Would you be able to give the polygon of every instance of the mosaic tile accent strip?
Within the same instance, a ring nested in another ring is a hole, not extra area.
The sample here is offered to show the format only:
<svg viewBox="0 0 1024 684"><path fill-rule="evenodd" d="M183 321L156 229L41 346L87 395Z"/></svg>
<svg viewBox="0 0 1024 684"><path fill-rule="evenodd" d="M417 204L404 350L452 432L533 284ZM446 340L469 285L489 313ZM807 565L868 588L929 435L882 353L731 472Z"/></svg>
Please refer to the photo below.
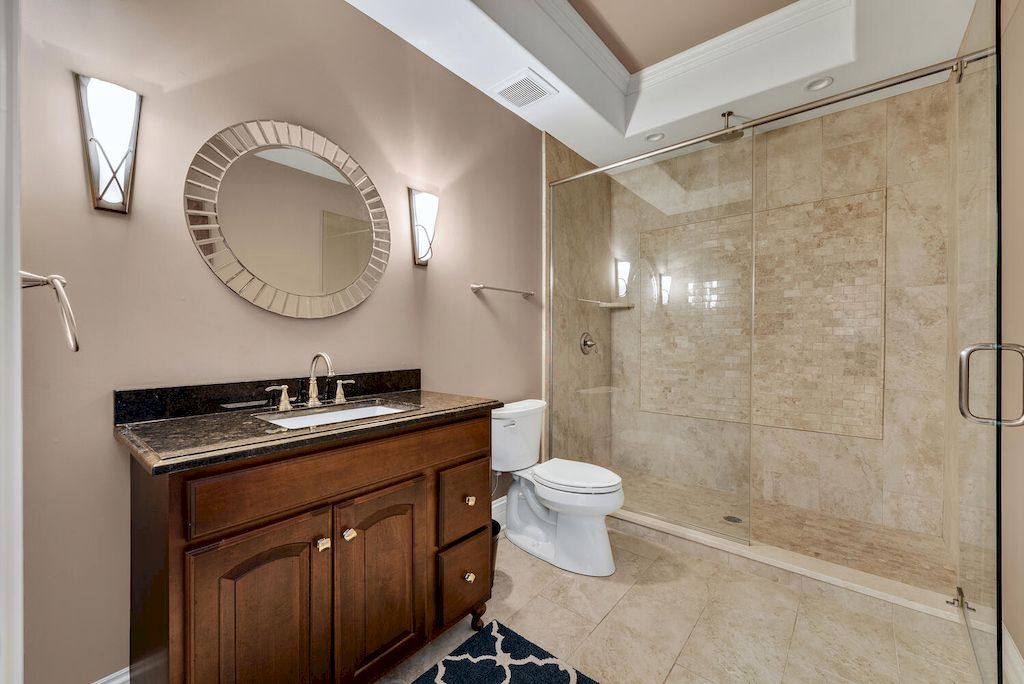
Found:
<svg viewBox="0 0 1024 684"><path fill-rule="evenodd" d="M876 192L791 206L757 213L754 218L756 303L753 334L752 417L755 424L875 438L882 438L884 321L883 314L885 215L885 191Z"/></svg>
<svg viewBox="0 0 1024 684"><path fill-rule="evenodd" d="M642 233L640 239L643 270L641 300L641 411L736 421L749 420L751 296L751 217L747 215Z"/></svg>

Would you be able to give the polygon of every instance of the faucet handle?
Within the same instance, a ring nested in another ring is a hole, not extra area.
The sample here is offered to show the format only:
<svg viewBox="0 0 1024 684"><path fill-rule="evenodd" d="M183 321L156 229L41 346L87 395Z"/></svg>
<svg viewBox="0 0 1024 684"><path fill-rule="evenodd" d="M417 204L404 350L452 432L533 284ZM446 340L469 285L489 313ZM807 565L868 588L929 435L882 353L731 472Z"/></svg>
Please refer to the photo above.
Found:
<svg viewBox="0 0 1024 684"><path fill-rule="evenodd" d="M344 385L349 384L355 384L355 380L338 380L336 387L336 392L335 403L345 403L347 400L344 390Z"/></svg>
<svg viewBox="0 0 1024 684"><path fill-rule="evenodd" d="M278 411L287 411L291 409L291 403L288 395L289 389L287 384L271 386L264 389L268 392L280 391L281 395L279 400L278 407Z"/></svg>

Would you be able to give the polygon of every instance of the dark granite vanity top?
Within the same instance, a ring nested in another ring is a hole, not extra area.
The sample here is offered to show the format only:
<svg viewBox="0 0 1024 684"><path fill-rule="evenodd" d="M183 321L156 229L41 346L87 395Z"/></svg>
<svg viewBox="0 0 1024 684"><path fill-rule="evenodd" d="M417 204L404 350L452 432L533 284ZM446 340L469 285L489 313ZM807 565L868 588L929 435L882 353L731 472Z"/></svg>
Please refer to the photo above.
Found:
<svg viewBox="0 0 1024 684"><path fill-rule="evenodd" d="M209 465L313 446L328 447L367 437L375 437L421 424L486 415L503 404L494 400L413 389L349 397L352 402L376 398L420 407L399 413L313 427L283 429L254 416L272 410L265 406L177 417L171 417L115 424L115 437L130 450L133 457L153 475L184 471ZM338 409L336 405L324 406L323 410Z"/></svg>

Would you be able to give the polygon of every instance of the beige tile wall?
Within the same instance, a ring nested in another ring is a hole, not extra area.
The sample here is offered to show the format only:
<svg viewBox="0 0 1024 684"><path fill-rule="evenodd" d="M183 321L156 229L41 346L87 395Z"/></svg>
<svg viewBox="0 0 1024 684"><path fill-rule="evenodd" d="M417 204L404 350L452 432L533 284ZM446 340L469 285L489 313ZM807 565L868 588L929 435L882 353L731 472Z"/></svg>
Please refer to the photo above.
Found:
<svg viewBox="0 0 1024 684"><path fill-rule="evenodd" d="M610 183L607 176L598 175L556 187L549 194L552 257L555 261L552 284L554 315L552 323L552 358L554 373L550 387L551 455L606 465L610 464L611 396L611 340L610 321L607 311L579 299L608 300L612 297L613 267L610 261ZM593 167L553 137L545 135L549 181L574 174ZM590 332L597 344L592 353L585 355L580 352L579 339L584 330Z"/></svg>
<svg viewBox="0 0 1024 684"><path fill-rule="evenodd" d="M611 176L612 247L614 255L634 264L629 300L637 308L611 312L612 346L612 466L740 495L730 501L746 501L749 481L749 399L751 220L753 192L751 139L747 138L728 144L708 147ZM651 277L663 273L674 277L668 305L655 301ZM744 509L734 513L747 518Z"/></svg>
<svg viewBox="0 0 1024 684"><path fill-rule="evenodd" d="M611 186L611 245L615 256L641 264L632 294L637 309L611 313L612 464L669 479L735 492L751 486L757 500L797 506L831 516L942 537L947 506L946 421L950 318L951 126L950 86L940 84L782 128L728 145L708 148L613 175ZM668 306L655 301L651 275L671 273L674 285ZM716 280L725 297L722 310L706 308ZM744 281L754 275L754 302ZM748 259L752 239L754 274Z"/></svg>
<svg viewBox="0 0 1024 684"><path fill-rule="evenodd" d="M837 312L837 318L861 345L838 347L833 339L819 351L829 357L841 348L851 358L844 377L828 371L830 361L820 357L805 366L810 382L797 388L800 399L815 395L813 381L828 378L818 400L841 377L842 412L803 410L783 416L792 426L831 434L754 429L751 454L755 497L768 502L795 505L840 518L874 523L933 536L942 536L948 496L946 484L946 419L950 324L948 286L951 162L950 86L939 84L766 133L768 216L774 201L807 201L787 210L800 216L832 206L838 230L856 230L858 249L843 246L843 260L855 259L868 316L884 311L883 325L848 328L851 321L862 321L849 303ZM785 382L765 383L760 376L758 327L766 281L758 276L755 292L754 422L769 423L757 409L761 384L769 401ZM755 216L756 260L761 261L760 222ZM799 164L803 170L795 182L780 173ZM816 268L837 269L816 259L809 268L812 278ZM776 359L769 353L763 365L773 369ZM793 161L772 160L772 154L793 157ZM820 230L828 221L809 221ZM790 373L798 378L802 370L795 366ZM799 145L794 151L778 141ZM857 378L864 382L858 395Z"/></svg>

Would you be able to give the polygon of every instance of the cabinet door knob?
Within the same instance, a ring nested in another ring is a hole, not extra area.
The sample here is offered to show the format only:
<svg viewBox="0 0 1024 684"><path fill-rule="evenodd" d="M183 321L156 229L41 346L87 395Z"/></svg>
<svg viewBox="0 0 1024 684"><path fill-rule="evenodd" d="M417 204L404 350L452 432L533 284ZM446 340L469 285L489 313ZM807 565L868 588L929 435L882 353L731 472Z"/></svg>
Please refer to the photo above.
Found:
<svg viewBox="0 0 1024 684"><path fill-rule="evenodd" d="M476 497L474 496L467 496L466 495L465 500L466 505L471 507L476 505Z"/></svg>
<svg viewBox="0 0 1024 684"><path fill-rule="evenodd" d="M316 541L316 546L318 551L322 552L331 548L331 538L321 538Z"/></svg>
<svg viewBox="0 0 1024 684"><path fill-rule="evenodd" d="M357 537L358 534L356 530L352 528L347 528L342 534L343 539L347 542L352 540Z"/></svg>
<svg viewBox="0 0 1024 684"><path fill-rule="evenodd" d="M467 572L464 576L464 580L468 583L472 583L476 580L476 576L475 574L471 572Z"/></svg>

